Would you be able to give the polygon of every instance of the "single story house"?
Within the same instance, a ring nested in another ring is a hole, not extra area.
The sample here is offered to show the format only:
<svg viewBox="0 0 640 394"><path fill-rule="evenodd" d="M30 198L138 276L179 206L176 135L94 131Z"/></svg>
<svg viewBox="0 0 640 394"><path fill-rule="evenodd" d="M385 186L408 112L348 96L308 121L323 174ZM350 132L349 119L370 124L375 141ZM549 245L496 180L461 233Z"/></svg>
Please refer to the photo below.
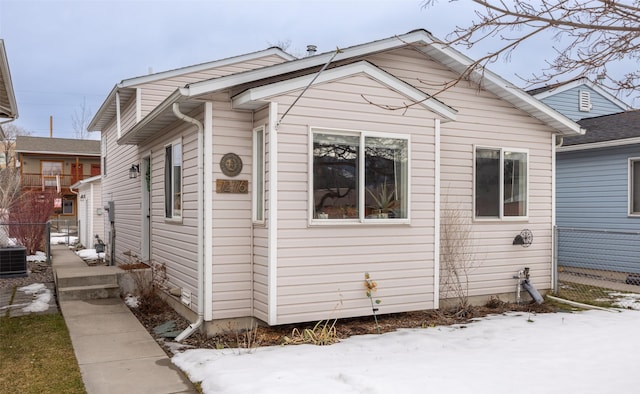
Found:
<svg viewBox="0 0 640 394"><path fill-rule="evenodd" d="M582 134L581 127L491 71L481 70L460 78L472 60L421 29L401 35L296 59L277 48L122 81L112 89L88 129L101 132L103 161L103 202L110 205L115 235L108 248L117 263L127 261L131 255L165 266L169 284L181 290L181 312L195 321L181 338L202 327L211 332L225 327L229 320L254 319L271 325L370 315L372 310L363 285L365 272L378 283L375 297L382 301L379 314L438 308L449 295L441 289L441 231L446 212L459 211L467 222L465 235L473 249L472 269L468 273L468 296L480 302L494 295L514 298L517 283L512 277L525 267L530 268L532 284L542 291L552 288L552 232L554 221L555 136ZM534 240L523 247L513 241L525 229Z"/></svg>

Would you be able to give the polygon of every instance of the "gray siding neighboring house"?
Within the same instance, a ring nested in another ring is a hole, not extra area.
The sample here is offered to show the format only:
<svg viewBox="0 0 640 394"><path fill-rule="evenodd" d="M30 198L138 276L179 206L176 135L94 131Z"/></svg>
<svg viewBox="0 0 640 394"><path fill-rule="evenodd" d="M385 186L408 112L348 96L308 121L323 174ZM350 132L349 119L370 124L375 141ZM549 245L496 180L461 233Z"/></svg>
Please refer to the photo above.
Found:
<svg viewBox="0 0 640 394"><path fill-rule="evenodd" d="M571 119L575 121L587 118L611 114L625 111L631 109L631 107L617 98L597 84L584 77L569 81L546 86L528 91L533 96L547 105Z"/></svg>
<svg viewBox="0 0 640 394"><path fill-rule="evenodd" d="M458 208L470 222L469 237L477 248L473 271L469 278L469 295L483 301L494 295L515 295L513 275L525 266L531 267L534 285L542 290L551 288L554 156L555 136L582 134L580 126L488 70L471 75L469 83L459 84L434 98L429 95L444 81L456 79L473 61L439 41L423 30L295 60L280 51L263 52L121 82L114 88L90 125L90 130L101 131L106 172L102 178L104 202L115 202L117 240L111 251L121 263L131 256L165 265L171 286L180 288L184 314L210 329L230 319L258 319L271 325L369 315L372 309L363 289L365 271L377 281L382 314L436 308L447 295L441 289L440 245L441 211ZM536 241L528 249L512 245L513 238L526 228L534 232ZM387 188L393 191L391 204L374 206L374 194L380 201ZM128 178L131 165L139 165L140 177Z"/></svg>
<svg viewBox="0 0 640 394"><path fill-rule="evenodd" d="M577 122L587 130L586 135L565 138L562 146L557 149L557 225L561 228L558 253L561 265L602 269L606 268L614 271L640 273L640 237L626 232L640 233L640 109L620 113L590 118ZM561 229L571 229L573 236L564 235L569 231Z"/></svg>

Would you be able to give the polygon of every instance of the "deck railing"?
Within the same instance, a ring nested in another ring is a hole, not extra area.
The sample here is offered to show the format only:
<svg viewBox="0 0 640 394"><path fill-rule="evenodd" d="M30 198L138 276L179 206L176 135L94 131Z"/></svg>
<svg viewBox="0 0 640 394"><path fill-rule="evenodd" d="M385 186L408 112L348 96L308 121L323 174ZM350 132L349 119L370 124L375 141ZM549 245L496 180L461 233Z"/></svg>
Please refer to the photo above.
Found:
<svg viewBox="0 0 640 394"><path fill-rule="evenodd" d="M44 175L37 173L22 173L21 178L21 185L24 189L25 187L36 188L67 188L77 182L89 177L82 174L78 175L78 176L70 174L58 175Z"/></svg>

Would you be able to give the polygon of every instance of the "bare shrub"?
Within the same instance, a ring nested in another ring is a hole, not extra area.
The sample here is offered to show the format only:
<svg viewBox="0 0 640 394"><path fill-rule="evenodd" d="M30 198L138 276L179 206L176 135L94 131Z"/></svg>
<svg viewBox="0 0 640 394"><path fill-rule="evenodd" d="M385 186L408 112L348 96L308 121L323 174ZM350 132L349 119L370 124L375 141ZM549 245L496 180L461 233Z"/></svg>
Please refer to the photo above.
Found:
<svg viewBox="0 0 640 394"><path fill-rule="evenodd" d="M135 286L138 298L138 308L142 313L146 313L166 309L166 304L156 292L167 289L168 277L166 271L166 264L152 261L148 265L142 262L120 265L120 268L126 271L130 274Z"/></svg>
<svg viewBox="0 0 640 394"><path fill-rule="evenodd" d="M17 242L26 248L28 254L35 254L36 251L43 251L45 246L46 232L46 224L54 210L53 200L58 194L54 191L47 190L43 191L33 191L23 192L20 196L12 205L10 209L9 220L10 226L9 230L11 237L16 238Z"/></svg>
<svg viewBox="0 0 640 394"><path fill-rule="evenodd" d="M445 200L441 212L440 235L440 284L441 298L456 299L456 313L463 318L470 310L469 298L469 274L474 269L475 253L471 232L471 220L467 211L460 209L459 205L452 204Z"/></svg>

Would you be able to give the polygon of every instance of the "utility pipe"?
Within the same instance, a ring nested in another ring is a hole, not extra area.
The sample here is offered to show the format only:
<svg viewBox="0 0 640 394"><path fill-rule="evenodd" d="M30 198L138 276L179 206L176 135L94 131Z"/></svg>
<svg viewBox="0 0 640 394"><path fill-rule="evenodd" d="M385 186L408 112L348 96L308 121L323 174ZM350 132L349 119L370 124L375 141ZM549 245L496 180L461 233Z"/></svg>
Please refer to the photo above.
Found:
<svg viewBox="0 0 640 394"><path fill-rule="evenodd" d="M204 176L203 172L204 162L202 154L203 146L203 124L199 121L184 114L180 110L179 103L173 103L172 108L174 114L178 119L196 126L198 130L198 137L197 142L198 146L197 161L197 214L197 272L198 294L197 320L189 326L175 338L175 342L180 342L188 337L201 327L204 321L204 282L203 233L204 222L203 207L203 180Z"/></svg>

